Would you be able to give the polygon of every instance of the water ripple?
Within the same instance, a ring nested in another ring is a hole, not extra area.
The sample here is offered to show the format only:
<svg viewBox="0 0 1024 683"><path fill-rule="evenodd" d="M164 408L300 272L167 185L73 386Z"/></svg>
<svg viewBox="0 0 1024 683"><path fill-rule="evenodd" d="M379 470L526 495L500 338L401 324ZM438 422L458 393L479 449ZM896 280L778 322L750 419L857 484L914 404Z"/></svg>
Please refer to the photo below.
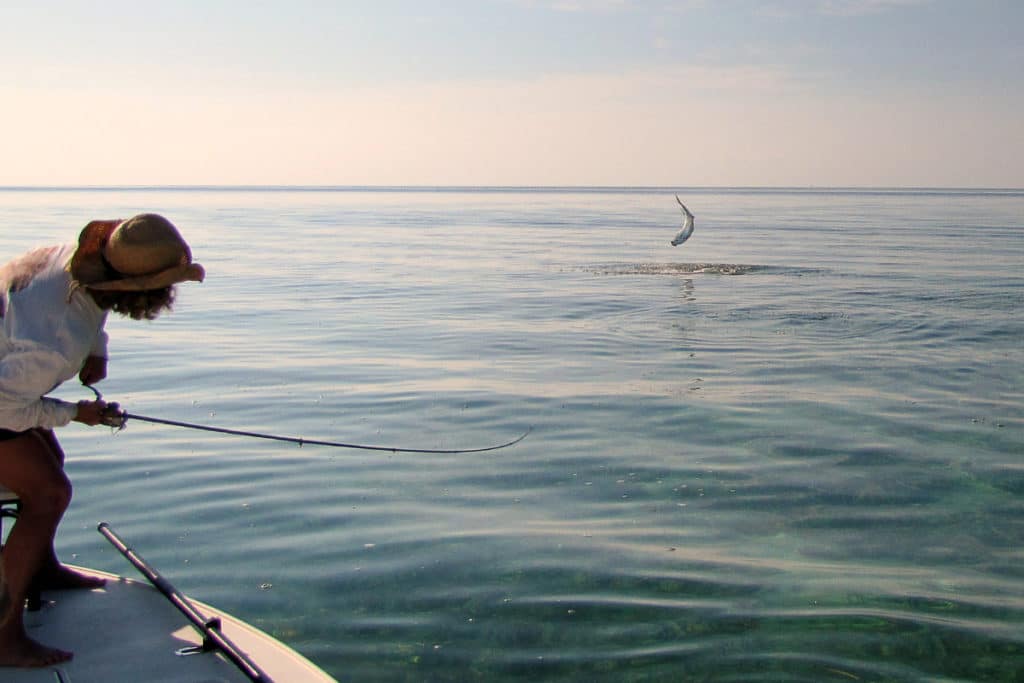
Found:
<svg viewBox="0 0 1024 683"><path fill-rule="evenodd" d="M111 319L112 359L104 394L140 414L311 438L441 448L475 447L535 431L515 448L470 456L346 452L239 439L135 422L116 436L74 424L61 431L76 496L57 541L62 556L96 568L131 572L95 535L96 521L109 520L179 588L266 628L345 681L933 681L1016 680L1024 669L1024 469L1024 322L1019 314L1024 298L1024 197L1021 193L699 190L687 194L707 226L682 250L667 246L678 208L667 190L194 190L150 190L4 191L0 245L13 254L90 217L161 206L182 228L211 275L203 286L183 287L174 314L146 325ZM80 387L66 386L63 398L85 398Z"/></svg>

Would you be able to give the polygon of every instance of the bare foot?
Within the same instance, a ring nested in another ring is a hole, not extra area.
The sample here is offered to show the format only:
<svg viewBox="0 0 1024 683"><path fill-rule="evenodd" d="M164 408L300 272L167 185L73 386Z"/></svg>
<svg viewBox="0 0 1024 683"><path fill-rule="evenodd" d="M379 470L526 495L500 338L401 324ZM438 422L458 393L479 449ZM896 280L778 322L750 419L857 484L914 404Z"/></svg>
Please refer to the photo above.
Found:
<svg viewBox="0 0 1024 683"><path fill-rule="evenodd" d="M81 573L62 565L41 571L37 577L38 588L42 590L90 589L100 588L106 584L106 579Z"/></svg>
<svg viewBox="0 0 1024 683"><path fill-rule="evenodd" d="M72 660L73 653L45 646L29 638L23 634L0 634L0 667L40 668Z"/></svg>

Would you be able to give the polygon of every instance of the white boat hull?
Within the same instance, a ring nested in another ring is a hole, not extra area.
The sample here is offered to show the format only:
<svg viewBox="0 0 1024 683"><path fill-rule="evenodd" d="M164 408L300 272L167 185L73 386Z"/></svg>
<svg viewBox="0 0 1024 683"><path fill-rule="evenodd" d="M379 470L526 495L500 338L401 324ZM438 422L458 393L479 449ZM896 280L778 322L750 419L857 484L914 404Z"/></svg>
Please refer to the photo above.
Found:
<svg viewBox="0 0 1024 683"><path fill-rule="evenodd" d="M41 643L73 651L75 659L57 666L35 669L0 668L0 679L6 683L51 683L62 680L68 683L243 683L249 680L233 663L213 652L184 656L176 654L183 649L202 645L202 637L181 613L158 591L147 583L92 570L76 567L86 573L107 578L107 585L103 589L47 592L43 594L44 606L39 612L26 612L26 627L30 636ZM191 601L205 617L220 616L222 633L232 641L276 683L336 683L334 679L292 649L263 632L231 616L202 603Z"/></svg>

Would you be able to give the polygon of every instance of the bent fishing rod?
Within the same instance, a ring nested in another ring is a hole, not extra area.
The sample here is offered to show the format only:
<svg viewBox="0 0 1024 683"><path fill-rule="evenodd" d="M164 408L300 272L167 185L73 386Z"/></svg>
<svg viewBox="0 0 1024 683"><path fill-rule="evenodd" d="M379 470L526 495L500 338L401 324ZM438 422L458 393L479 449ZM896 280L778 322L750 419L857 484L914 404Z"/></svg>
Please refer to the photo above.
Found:
<svg viewBox="0 0 1024 683"><path fill-rule="evenodd" d="M125 428L129 419L164 425L237 436L278 441L297 444L301 447L305 445L323 446L327 447L397 453L442 454L463 454L487 452L507 448L524 440L532 431L532 425L525 433L510 441L495 445L478 448L460 449L433 449L380 446L312 439L233 429L173 420L136 414L122 410L118 403L109 403L107 409L102 416L101 423L121 431ZM93 386L86 385L96 396L96 400L103 400L102 394Z"/></svg>

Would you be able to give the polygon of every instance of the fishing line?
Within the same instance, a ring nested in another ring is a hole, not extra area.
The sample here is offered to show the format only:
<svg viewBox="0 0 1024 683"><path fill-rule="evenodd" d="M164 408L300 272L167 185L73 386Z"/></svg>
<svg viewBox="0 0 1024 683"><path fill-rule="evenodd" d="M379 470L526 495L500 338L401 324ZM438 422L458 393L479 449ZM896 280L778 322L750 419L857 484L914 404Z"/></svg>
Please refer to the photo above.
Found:
<svg viewBox="0 0 1024 683"><path fill-rule="evenodd" d="M523 441L532 431L532 426L520 436L508 442L479 448L461 449L433 449L380 446L312 439L225 428L135 414L124 411L115 403L110 403L111 408L103 415L102 423L120 430L124 429L129 419L152 423L244 437L272 440L297 444L301 447L305 445L312 445L339 448L400 453L441 454L462 454L488 452L509 447ZM97 400L102 400L101 393L91 385L86 385L96 396Z"/></svg>

